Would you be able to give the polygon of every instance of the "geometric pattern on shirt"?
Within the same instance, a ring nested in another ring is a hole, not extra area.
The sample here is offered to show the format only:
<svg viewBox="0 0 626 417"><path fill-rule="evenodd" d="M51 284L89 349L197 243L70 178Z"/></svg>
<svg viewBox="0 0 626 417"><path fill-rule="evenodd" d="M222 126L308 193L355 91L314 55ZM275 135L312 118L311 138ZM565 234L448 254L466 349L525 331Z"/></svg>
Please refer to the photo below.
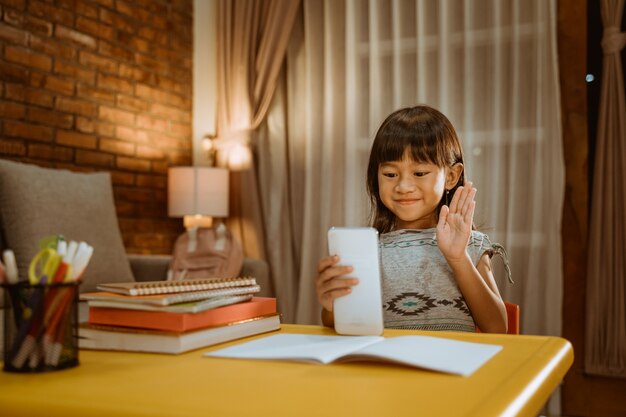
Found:
<svg viewBox="0 0 626 417"><path fill-rule="evenodd" d="M469 316L471 314L467 306L463 297L458 297L454 299L453 300L454 304L454 308L456 308L460 310Z"/></svg>
<svg viewBox="0 0 626 417"><path fill-rule="evenodd" d="M415 292L405 292L396 296L389 301L386 309L402 316L415 316L436 307L436 299L428 297L423 294Z"/></svg>
<svg viewBox="0 0 626 417"><path fill-rule="evenodd" d="M422 293L416 292L404 292L392 298L386 305L386 310L402 316L417 316L425 312L435 308L439 305L444 306L454 305L452 307L457 309L464 313L465 315L470 316L470 312L467 308L465 303L463 297L456 298L451 301L446 299L438 300L435 298L429 297Z"/></svg>

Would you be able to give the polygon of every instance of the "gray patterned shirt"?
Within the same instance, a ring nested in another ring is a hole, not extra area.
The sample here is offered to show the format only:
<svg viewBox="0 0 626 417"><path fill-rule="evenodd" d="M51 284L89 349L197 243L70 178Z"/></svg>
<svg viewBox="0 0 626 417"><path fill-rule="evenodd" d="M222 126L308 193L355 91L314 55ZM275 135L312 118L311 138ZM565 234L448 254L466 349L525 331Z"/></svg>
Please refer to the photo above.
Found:
<svg viewBox="0 0 626 417"><path fill-rule="evenodd" d="M437 245L435 228L420 230L403 229L382 234L380 239L384 320L385 327L390 328L475 332L475 323L457 284L451 269ZM475 266L486 251L491 257L494 246L486 235L477 231L472 231L467 250Z"/></svg>

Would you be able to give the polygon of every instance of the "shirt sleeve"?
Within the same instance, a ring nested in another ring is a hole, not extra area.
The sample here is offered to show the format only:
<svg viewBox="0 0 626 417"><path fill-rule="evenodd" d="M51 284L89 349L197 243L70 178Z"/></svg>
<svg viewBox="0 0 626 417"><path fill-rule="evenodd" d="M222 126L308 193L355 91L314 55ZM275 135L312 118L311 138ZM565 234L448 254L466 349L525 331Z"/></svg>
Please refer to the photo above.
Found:
<svg viewBox="0 0 626 417"><path fill-rule="evenodd" d="M487 235L481 232L473 231L472 232L468 246L468 253L476 266L481 257L486 253L487 253L491 259L494 255L498 255L503 261L507 277L510 283L515 283L512 279L509 262L508 255L504 247L498 243L492 243Z"/></svg>

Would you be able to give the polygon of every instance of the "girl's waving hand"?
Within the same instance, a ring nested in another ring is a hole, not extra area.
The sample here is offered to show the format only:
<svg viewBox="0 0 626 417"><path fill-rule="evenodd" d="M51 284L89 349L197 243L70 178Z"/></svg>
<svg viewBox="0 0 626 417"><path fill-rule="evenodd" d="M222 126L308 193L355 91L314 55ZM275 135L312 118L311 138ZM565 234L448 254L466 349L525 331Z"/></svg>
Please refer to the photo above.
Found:
<svg viewBox="0 0 626 417"><path fill-rule="evenodd" d="M477 190L473 187L471 182L467 182L464 186L460 186L455 192L449 207L445 205L441 208L436 232L438 245L445 258L449 261L453 262L461 259L466 256L466 250L472 228L475 205L474 198Z"/></svg>

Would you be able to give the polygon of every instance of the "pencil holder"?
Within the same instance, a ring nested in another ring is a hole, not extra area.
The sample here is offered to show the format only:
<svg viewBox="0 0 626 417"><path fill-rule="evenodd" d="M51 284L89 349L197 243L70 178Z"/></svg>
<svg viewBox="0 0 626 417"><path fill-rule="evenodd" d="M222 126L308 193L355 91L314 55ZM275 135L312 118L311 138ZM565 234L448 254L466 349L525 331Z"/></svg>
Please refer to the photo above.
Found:
<svg viewBox="0 0 626 417"><path fill-rule="evenodd" d="M26 373L55 371L79 365L78 354L78 282L30 285L27 281L16 284L1 284L4 289L4 330L3 347L4 371Z"/></svg>

